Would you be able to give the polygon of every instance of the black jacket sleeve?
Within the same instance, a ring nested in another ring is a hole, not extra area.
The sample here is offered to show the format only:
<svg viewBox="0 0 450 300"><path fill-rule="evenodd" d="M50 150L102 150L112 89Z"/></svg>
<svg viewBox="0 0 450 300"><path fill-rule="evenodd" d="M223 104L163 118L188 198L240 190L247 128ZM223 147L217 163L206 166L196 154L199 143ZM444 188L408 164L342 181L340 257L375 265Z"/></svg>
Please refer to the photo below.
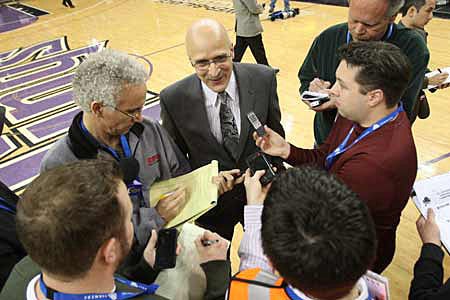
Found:
<svg viewBox="0 0 450 300"><path fill-rule="evenodd" d="M218 260L206 262L200 265L205 273L207 282L207 286L204 297L204 300L224 300L230 281L231 269L231 265L229 260Z"/></svg>
<svg viewBox="0 0 450 300"><path fill-rule="evenodd" d="M147 284L153 284L156 279L159 273L159 271L152 268L143 257L139 260L137 264L122 266L118 271L119 274L131 280Z"/></svg>
<svg viewBox="0 0 450 300"><path fill-rule="evenodd" d="M421 255L414 268L414 277L412 281L409 296L409 300L439 300L450 299L450 282L448 281L444 284L442 284L443 280L443 268L442 263L444 254L440 247L430 243L422 245Z"/></svg>

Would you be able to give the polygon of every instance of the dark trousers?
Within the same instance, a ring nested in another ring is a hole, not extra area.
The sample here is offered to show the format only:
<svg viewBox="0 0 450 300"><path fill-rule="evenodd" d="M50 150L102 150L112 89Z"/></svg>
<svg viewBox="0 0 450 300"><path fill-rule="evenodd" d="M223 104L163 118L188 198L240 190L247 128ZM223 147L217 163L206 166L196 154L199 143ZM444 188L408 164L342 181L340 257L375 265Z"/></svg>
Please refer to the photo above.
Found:
<svg viewBox="0 0 450 300"><path fill-rule="evenodd" d="M250 49L257 63L269 66L264 47L261 34L253 37L248 37L236 36L236 43L234 49L234 57L233 62L240 62L248 46L250 46Z"/></svg>
<svg viewBox="0 0 450 300"><path fill-rule="evenodd" d="M243 219L244 205L246 204L245 189L243 184L239 184L232 190L224 194L219 198L216 206L204 215L197 219L196 224L204 228L217 233L224 238L231 241L234 233L234 226L239 222L244 225Z"/></svg>
<svg viewBox="0 0 450 300"><path fill-rule="evenodd" d="M371 269L373 271L380 274L387 268L392 261L394 256L396 244L396 229L386 229L376 228L377 237L378 243L376 258Z"/></svg>

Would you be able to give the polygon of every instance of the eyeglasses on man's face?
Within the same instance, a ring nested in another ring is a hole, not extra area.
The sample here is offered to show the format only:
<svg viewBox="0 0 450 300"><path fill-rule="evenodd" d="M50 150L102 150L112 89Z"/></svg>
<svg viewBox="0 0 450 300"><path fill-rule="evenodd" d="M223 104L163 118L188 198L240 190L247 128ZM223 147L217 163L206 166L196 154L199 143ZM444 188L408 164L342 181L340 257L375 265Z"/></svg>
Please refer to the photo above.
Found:
<svg viewBox="0 0 450 300"><path fill-rule="evenodd" d="M200 60L193 62L191 61L192 66L196 68L199 71L207 71L212 63L213 63L217 66L226 62L231 56L231 54L222 54L224 55L220 55L210 60Z"/></svg>
<svg viewBox="0 0 450 300"><path fill-rule="evenodd" d="M144 107L141 107L132 111L129 112L123 111L113 106L106 106L113 109L118 112L119 112L128 117L134 120L140 120L138 119L142 116L143 108Z"/></svg>

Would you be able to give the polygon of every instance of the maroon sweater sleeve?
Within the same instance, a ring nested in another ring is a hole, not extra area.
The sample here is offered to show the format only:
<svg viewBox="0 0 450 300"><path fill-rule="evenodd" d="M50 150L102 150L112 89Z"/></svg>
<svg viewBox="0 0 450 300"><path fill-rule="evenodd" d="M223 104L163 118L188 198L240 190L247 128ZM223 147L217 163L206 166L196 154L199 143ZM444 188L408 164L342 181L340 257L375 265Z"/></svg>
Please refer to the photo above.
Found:
<svg viewBox="0 0 450 300"><path fill-rule="evenodd" d="M333 127L331 132L329 136L321 146L317 149L305 149L299 148L291 144L290 145L290 152L289 156L285 161L293 166L298 166L302 164L315 164L320 167L324 168L325 164L325 159L329 152L333 151L335 149L330 149L331 137L334 136L333 132L341 129L338 123L333 126Z"/></svg>

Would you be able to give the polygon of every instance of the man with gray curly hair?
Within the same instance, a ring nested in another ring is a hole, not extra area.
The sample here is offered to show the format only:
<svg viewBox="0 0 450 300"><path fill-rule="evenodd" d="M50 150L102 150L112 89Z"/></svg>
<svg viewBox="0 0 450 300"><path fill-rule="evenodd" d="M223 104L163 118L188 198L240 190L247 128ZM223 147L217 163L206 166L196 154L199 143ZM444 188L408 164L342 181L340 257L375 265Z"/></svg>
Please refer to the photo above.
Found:
<svg viewBox="0 0 450 300"><path fill-rule="evenodd" d="M149 187L153 182L178 176L189 171L190 167L172 140L158 122L144 118L142 113L147 90L146 83L149 76L144 66L127 54L110 49L106 49L98 53L90 55L78 68L73 79L73 99L82 111L75 116L67 134L53 145L41 162L41 172L63 164L82 159L94 159L99 157L117 160L124 171L128 187L133 203L133 219L136 241L136 254L146 244L152 229L159 229L178 214L185 204L185 191L182 187L166 198L169 201L160 201L156 207L149 207Z"/></svg>

